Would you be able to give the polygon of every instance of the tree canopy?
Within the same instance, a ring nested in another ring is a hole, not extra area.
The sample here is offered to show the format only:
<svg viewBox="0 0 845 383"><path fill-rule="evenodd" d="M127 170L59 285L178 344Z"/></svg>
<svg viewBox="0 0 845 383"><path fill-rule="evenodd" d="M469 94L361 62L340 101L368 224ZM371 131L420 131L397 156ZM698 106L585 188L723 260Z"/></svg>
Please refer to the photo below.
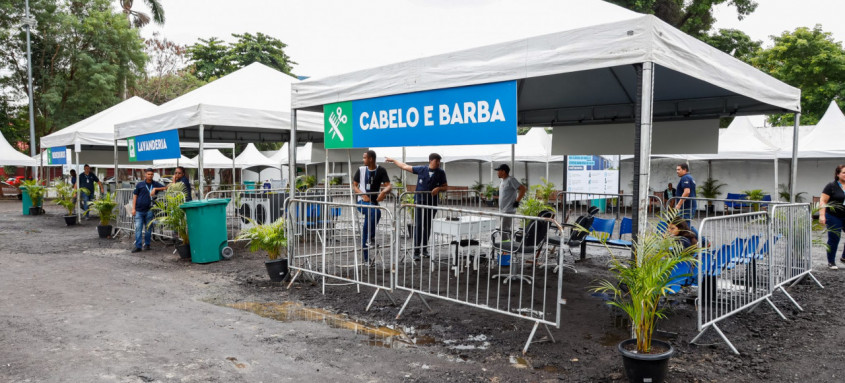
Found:
<svg viewBox="0 0 845 383"><path fill-rule="evenodd" d="M792 32L785 32L778 36L773 36L774 44L771 48L761 50L752 60L753 65L784 82L801 89L802 123L810 125L817 123L826 110L831 100L842 100L845 95L845 52L841 43L834 40L831 33L823 31L819 24L812 28L800 27ZM788 125L793 123L793 114L770 116L770 122L779 125Z"/></svg>
<svg viewBox="0 0 845 383"><path fill-rule="evenodd" d="M231 35L237 39L234 43L228 44L214 37L203 39L188 48L188 54L193 72L198 79L205 81L211 81L255 62L261 63L284 73L292 75L292 65L296 65L284 51L287 45L280 40L262 33L252 34L245 33Z"/></svg>
<svg viewBox="0 0 845 383"><path fill-rule="evenodd" d="M125 88L133 88L146 61L141 38L137 30L130 28L126 16L114 10L109 0L74 1L58 0L31 0L31 12L39 24L32 34L32 58L33 96L36 119L36 136L43 136L94 114L119 102ZM0 6L3 10L0 20L0 30L9 31L0 35L0 85L10 103L23 104L27 99L26 33L16 26L24 12L23 0L16 0Z"/></svg>
<svg viewBox="0 0 845 383"><path fill-rule="evenodd" d="M699 38L706 36L712 28L716 20L713 14L713 8L718 5L727 4L736 9L740 20L754 12L758 4L753 0L606 0L606 1L640 13L651 14L692 36Z"/></svg>

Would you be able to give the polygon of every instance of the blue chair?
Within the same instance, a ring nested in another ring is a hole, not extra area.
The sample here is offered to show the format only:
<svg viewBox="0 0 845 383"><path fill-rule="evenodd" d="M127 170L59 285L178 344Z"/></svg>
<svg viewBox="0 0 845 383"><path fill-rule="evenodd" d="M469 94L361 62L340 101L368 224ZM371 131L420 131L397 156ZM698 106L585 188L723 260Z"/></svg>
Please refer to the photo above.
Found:
<svg viewBox="0 0 845 383"><path fill-rule="evenodd" d="M605 233L607 239L611 238L614 229L615 223L615 219L604 219L595 217L592 224L590 229L591 233ZM601 243L602 241L598 238L589 234L585 239L586 242Z"/></svg>
<svg viewBox="0 0 845 383"><path fill-rule="evenodd" d="M740 210L740 211L744 208L749 208L749 205L738 201L725 201L724 203L725 213L729 210ZM738 193L728 193L726 197L727 200L746 200L748 195Z"/></svg>
<svg viewBox="0 0 845 383"><path fill-rule="evenodd" d="M631 235L632 233L632 219L628 217L623 217L620 224L620 228L619 235L618 239L614 240L609 240L606 242L610 245L618 246L631 247L633 242L629 240L623 240L622 236L626 234Z"/></svg>
<svg viewBox="0 0 845 383"><path fill-rule="evenodd" d="M668 223L664 221L659 221L656 227L657 234L664 234L668 228Z"/></svg>

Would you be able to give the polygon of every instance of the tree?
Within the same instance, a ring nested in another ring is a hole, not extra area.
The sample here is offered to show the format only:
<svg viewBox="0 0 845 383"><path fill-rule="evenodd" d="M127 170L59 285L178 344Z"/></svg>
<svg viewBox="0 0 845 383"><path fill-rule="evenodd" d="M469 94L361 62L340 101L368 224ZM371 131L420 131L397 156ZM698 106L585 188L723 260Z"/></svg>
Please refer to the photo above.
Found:
<svg viewBox="0 0 845 383"><path fill-rule="evenodd" d="M258 62L292 76L292 65L296 64L285 54L284 48L288 46L280 40L260 33L253 35L249 33L233 34L237 41L231 44L226 44L221 40L214 37L207 39L199 39L199 43L189 46L188 51L193 72L196 77L204 81L210 81L235 71L255 62Z"/></svg>
<svg viewBox="0 0 845 383"><path fill-rule="evenodd" d="M719 29L717 33L703 36L701 39L708 44L749 64L762 45L762 41L754 41L748 35L741 31L734 29Z"/></svg>
<svg viewBox="0 0 845 383"><path fill-rule="evenodd" d="M652 14L671 25L692 36L699 38L705 37L711 29L716 20L713 15L713 7L726 3L736 9L740 20L754 12L758 4L755 0L605 0L609 2L640 13Z"/></svg>
<svg viewBox="0 0 845 383"><path fill-rule="evenodd" d="M133 87L139 75L137 68L143 68L146 60L138 31L130 28L125 16L114 11L108 0L73 1L53 0L32 0L32 14L39 23L32 39L33 98L36 117L36 136L45 135L90 116L119 102L125 87ZM0 17L0 29L12 32L0 34L0 87L9 99L26 101L27 88L25 32L15 27L23 12L23 1L17 0L7 11L11 12ZM27 132L21 136L30 137Z"/></svg>
<svg viewBox="0 0 845 383"><path fill-rule="evenodd" d="M145 52L149 58L144 77L138 83L133 92L136 95L158 105L162 104L191 91L206 83L193 75L187 67L187 48L161 37L156 32L152 38L145 40Z"/></svg>
<svg viewBox="0 0 845 383"><path fill-rule="evenodd" d="M133 10L134 0L119 0L123 13L127 16L134 27L139 28L147 25L151 20L150 15L145 13ZM158 0L144 0L144 2L150 9L152 16L152 20L159 25L163 25L165 21L165 16L163 8Z"/></svg>
<svg viewBox="0 0 845 383"><path fill-rule="evenodd" d="M845 52L840 42L835 41L829 32L824 32L819 24L812 29L801 27L792 32L785 32L779 36L772 36L775 44L770 48L762 50L751 60L754 66L780 80L801 89L801 123L811 125L817 123L826 110L831 100L845 100ZM777 125L792 125L794 120L792 114L770 115L770 121Z"/></svg>

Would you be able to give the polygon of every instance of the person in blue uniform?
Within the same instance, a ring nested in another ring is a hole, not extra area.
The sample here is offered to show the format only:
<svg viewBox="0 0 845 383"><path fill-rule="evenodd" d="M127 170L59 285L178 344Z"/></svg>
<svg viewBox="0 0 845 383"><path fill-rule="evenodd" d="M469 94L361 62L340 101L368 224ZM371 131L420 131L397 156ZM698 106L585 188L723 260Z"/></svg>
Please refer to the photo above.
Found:
<svg viewBox="0 0 845 383"><path fill-rule="evenodd" d="M145 170L145 180L137 184L133 192L132 214L134 218L135 226L135 248L130 252L135 253L142 251L142 233L144 233L143 250L150 250L152 228L149 224L155 216L151 209L155 196L157 193L166 189L164 185L153 180L154 171L150 168Z"/></svg>
<svg viewBox="0 0 845 383"><path fill-rule="evenodd" d="M85 190L80 190L80 199L85 219L89 218L88 206L90 201L94 200L94 188L95 184L99 185L99 189L102 195L105 192L102 184L96 174L92 173L89 165L85 164L83 173L79 175L79 188Z"/></svg>
<svg viewBox="0 0 845 383"><path fill-rule="evenodd" d="M375 244L377 225L381 218L381 210L376 208L366 207L367 206L378 206L379 202L383 201L392 189L387 171L376 163L376 155L375 151L369 150L363 154L363 161L364 165L359 168L354 175L352 181L354 190L357 195L357 203L363 206L358 208L359 212L364 215L364 221L362 233L362 240L363 256L364 262L369 262L369 253L368 249L371 244Z"/></svg>
<svg viewBox="0 0 845 383"><path fill-rule="evenodd" d="M411 166L400 161L387 157L386 161L394 164L401 169L418 175L415 192L414 201L415 205L437 206L438 194L448 189L446 174L440 167L441 161L441 155L432 152L429 156L429 165ZM421 252L424 257L429 257L428 242L431 230L432 221L437 211L433 209L415 208L414 217L415 224L414 231L414 260L419 260Z"/></svg>
<svg viewBox="0 0 845 383"><path fill-rule="evenodd" d="M676 166L676 172L680 179L678 184L674 207L679 210L678 216L686 220L688 225L693 217L697 209L696 196L696 183L689 170L689 166L685 163L681 163Z"/></svg>
<svg viewBox="0 0 845 383"><path fill-rule="evenodd" d="M185 202L192 201L192 187L186 171L184 167L178 165L174 172L173 183L180 182L184 185Z"/></svg>

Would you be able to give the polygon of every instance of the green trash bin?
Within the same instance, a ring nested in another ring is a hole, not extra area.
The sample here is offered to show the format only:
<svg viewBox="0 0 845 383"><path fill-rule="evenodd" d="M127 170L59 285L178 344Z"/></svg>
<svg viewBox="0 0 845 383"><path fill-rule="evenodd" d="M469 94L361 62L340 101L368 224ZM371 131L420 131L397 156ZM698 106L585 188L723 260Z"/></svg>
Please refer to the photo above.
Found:
<svg viewBox="0 0 845 383"><path fill-rule="evenodd" d="M599 209L600 213L604 213L606 212L607 204L607 199L595 199L591 200L591 206L597 207Z"/></svg>
<svg viewBox="0 0 845 383"><path fill-rule="evenodd" d="M252 190L256 189L256 181L244 181L245 189L248 190Z"/></svg>
<svg viewBox="0 0 845 383"><path fill-rule="evenodd" d="M186 212L187 227L190 244L191 259L193 263L207 263L216 262L231 256L232 250L227 245L227 234L226 207L231 199L208 199L187 202L179 206Z"/></svg>
<svg viewBox="0 0 845 383"><path fill-rule="evenodd" d="M30 207L32 207L31 199L29 195L28 190L26 186L22 186L20 187L22 195L21 194L22 200L22 211L23 215L30 215ZM42 199L37 206L42 206L43 201Z"/></svg>

